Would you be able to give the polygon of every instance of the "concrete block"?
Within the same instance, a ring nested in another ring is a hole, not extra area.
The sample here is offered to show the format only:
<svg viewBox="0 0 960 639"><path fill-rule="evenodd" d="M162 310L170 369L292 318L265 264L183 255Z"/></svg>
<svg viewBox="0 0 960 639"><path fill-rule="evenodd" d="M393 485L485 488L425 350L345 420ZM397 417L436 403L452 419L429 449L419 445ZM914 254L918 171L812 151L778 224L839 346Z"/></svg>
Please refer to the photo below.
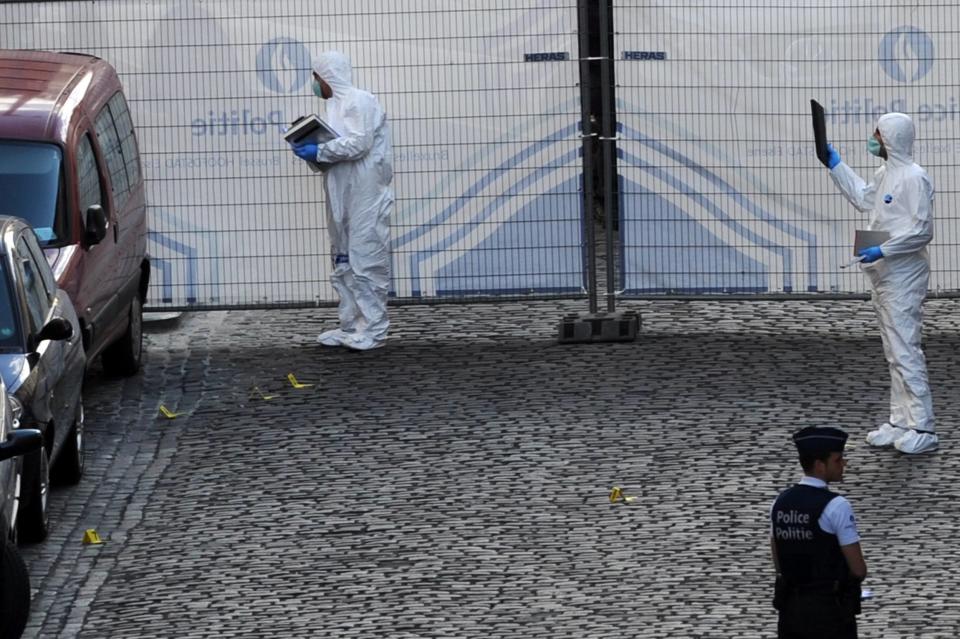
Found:
<svg viewBox="0 0 960 639"><path fill-rule="evenodd" d="M635 340L640 328L640 314L634 311L620 311L622 312L573 315L564 316L560 321L558 343L615 342L627 342Z"/></svg>

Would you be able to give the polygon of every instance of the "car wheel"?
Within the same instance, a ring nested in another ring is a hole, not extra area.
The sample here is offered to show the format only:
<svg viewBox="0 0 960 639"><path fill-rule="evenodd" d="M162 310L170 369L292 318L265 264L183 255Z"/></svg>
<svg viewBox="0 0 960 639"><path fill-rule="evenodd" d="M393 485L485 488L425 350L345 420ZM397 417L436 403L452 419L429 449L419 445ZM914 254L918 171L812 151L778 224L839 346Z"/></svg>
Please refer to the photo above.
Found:
<svg viewBox="0 0 960 639"><path fill-rule="evenodd" d="M85 460L84 433L84 415L82 397L79 397L75 414L75 418L53 469L54 478L58 483L72 485L79 482L83 473Z"/></svg>
<svg viewBox="0 0 960 639"><path fill-rule="evenodd" d="M119 339L104 350L102 357L103 368L110 375L129 376L133 375L140 369L142 353L142 329L143 323L141 302L138 295L131 302L129 309L127 329Z"/></svg>
<svg viewBox="0 0 960 639"><path fill-rule="evenodd" d="M42 446L39 450L24 456L24 464L23 477L25 488L24 502L18 518L18 532L20 540L27 542L39 542L44 540L48 533L48 501L50 486L50 473L48 456L46 448Z"/></svg>
<svg viewBox="0 0 960 639"><path fill-rule="evenodd" d="M7 541L1 542L3 546L0 558L0 582L3 586L0 590L0 639L21 638L29 616L31 595L29 577L26 566L14 543Z"/></svg>

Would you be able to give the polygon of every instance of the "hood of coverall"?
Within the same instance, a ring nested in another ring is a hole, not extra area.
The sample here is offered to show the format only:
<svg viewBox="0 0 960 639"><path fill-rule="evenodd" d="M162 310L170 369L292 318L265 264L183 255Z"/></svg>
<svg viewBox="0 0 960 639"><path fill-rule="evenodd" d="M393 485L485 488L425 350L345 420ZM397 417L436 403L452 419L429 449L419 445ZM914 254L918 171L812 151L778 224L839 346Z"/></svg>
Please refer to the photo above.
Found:
<svg viewBox="0 0 960 639"><path fill-rule="evenodd" d="M907 114L892 112L884 115L879 118L877 126L887 153L887 162L894 166L911 164L913 161L912 154L915 135L915 128L912 120Z"/></svg>
<svg viewBox="0 0 960 639"><path fill-rule="evenodd" d="M353 87L352 80L352 66L348 56L338 51L327 51L318 55L313 62L313 71L331 87L334 99L342 96Z"/></svg>

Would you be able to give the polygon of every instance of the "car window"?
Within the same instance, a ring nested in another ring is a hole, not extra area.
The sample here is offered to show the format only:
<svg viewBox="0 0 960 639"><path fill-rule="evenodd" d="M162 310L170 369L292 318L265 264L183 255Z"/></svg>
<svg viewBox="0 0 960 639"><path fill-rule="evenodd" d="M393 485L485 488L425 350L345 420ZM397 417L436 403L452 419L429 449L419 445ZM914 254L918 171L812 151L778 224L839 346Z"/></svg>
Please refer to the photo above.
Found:
<svg viewBox="0 0 960 639"><path fill-rule="evenodd" d="M109 108L104 107L97 116L95 120L96 134L108 168L114 202L117 209L122 208L126 201L129 189L125 164L121 149L119 137Z"/></svg>
<svg viewBox="0 0 960 639"><path fill-rule="evenodd" d="M43 326L50 308L50 296L44 285L42 274L25 244L22 237L17 242L17 250L16 261L20 271L20 275L27 301L27 314L31 323L30 332L38 332Z"/></svg>
<svg viewBox="0 0 960 639"><path fill-rule="evenodd" d="M49 267L42 249L40 248L34 235L30 233L26 233L22 236L26 246L33 258L37 269L41 276L49 298L53 298L56 294L57 286L52 270Z"/></svg>
<svg viewBox="0 0 960 639"><path fill-rule="evenodd" d="M8 267L9 263L6 257L0 257L0 350L19 350L20 342L16 315L14 310L18 307L12 294L12 287Z"/></svg>
<svg viewBox="0 0 960 639"><path fill-rule="evenodd" d="M83 135L77 148L77 164L80 212L84 217L89 207L93 205L101 205L105 212L109 214L107 206L103 201L101 184L102 180L89 135Z"/></svg>
<svg viewBox="0 0 960 639"><path fill-rule="evenodd" d="M54 144L5 140L0 140L0 192L4 195L0 203L0 215L10 215L25 219L35 230L43 244L55 244L69 239L67 216L63 214L60 194L62 155L61 148Z"/></svg>
<svg viewBox="0 0 960 639"><path fill-rule="evenodd" d="M123 94L118 92L109 100L109 107L114 119L127 171L129 185L132 187L140 181L140 162L136 138L130 112Z"/></svg>

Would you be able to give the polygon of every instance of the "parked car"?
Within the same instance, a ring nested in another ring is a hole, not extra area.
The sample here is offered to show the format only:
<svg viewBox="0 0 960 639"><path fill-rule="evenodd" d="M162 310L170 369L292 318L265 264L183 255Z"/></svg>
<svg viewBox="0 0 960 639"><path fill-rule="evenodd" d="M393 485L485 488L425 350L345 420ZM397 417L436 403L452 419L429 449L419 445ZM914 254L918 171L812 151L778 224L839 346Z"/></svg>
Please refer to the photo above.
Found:
<svg viewBox="0 0 960 639"><path fill-rule="evenodd" d="M85 356L80 337L78 320L68 295L58 287L32 228L19 218L0 217L0 373L10 396L14 417L24 428L36 428L42 432L44 446L23 458L22 504L18 522L19 533L25 541L39 541L46 537L48 528L47 501L52 468L55 477L69 483L79 482L84 466L84 418L81 394L85 365Z"/></svg>
<svg viewBox="0 0 960 639"><path fill-rule="evenodd" d="M26 566L16 546L17 530L16 526L20 483L20 455L38 450L42 445L42 433L32 429L16 429L5 386L0 380L0 639L7 639L21 636L29 616L31 595L29 577Z"/></svg>
<svg viewBox="0 0 960 639"><path fill-rule="evenodd" d="M151 268L146 250L147 229L144 186L137 140L128 106L117 73L107 61L85 54L0 49L0 100L4 105L0 119L0 193L4 194L0 214L25 218L34 228L60 287L68 293L78 314L83 343L89 362L100 355L107 373L132 375L140 368L142 348L142 304L146 298Z"/></svg>

